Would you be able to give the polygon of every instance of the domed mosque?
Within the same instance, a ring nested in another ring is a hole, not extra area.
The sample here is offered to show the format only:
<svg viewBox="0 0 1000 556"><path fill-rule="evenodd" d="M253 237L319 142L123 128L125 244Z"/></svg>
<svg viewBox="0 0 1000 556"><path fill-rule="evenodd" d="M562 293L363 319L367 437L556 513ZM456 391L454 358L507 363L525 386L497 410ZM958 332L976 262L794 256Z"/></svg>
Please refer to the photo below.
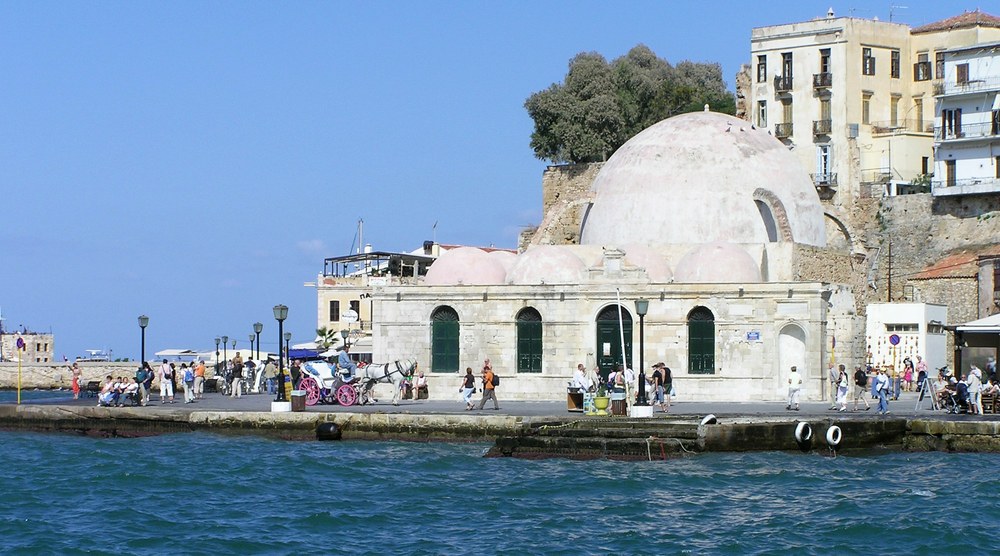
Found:
<svg viewBox="0 0 1000 556"><path fill-rule="evenodd" d="M422 284L384 287L374 294L374 348L388 359L415 357L449 387L455 374L470 366L477 370L487 357L503 379L502 396L508 399L560 399L578 362L605 373L623 360L634 369L665 361L683 400L777 400L786 398L788 369L795 364L807 380L809 397L819 399L825 382L825 345L835 333L844 343L853 341L856 324L850 287L820 281L835 268L850 268L850 253L826 249L824 211L809 175L783 143L747 121L705 110L663 120L636 135L613 154L583 193L547 209L543 222L519 253L489 254L470 247L446 251L433 263ZM552 233L553 222L578 224L577 234ZM548 239L576 235L579 243Z"/></svg>

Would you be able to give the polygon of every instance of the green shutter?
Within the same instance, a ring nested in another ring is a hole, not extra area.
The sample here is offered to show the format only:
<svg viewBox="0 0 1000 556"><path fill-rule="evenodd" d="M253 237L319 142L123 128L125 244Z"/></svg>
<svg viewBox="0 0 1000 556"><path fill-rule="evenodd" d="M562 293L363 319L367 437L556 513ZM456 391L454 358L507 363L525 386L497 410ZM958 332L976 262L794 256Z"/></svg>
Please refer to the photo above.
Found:
<svg viewBox="0 0 1000 556"><path fill-rule="evenodd" d="M692 374L714 374L715 370L714 359L715 344L714 323L714 316L704 307L695 309L689 316L688 329L688 372Z"/></svg>
<svg viewBox="0 0 1000 556"><path fill-rule="evenodd" d="M542 322L520 321L516 323L517 329L517 372L522 373L540 373L542 361Z"/></svg>
<svg viewBox="0 0 1000 556"><path fill-rule="evenodd" d="M459 368L459 350L460 324L457 313L451 307L440 307L432 314L432 349L431 372L457 372Z"/></svg>

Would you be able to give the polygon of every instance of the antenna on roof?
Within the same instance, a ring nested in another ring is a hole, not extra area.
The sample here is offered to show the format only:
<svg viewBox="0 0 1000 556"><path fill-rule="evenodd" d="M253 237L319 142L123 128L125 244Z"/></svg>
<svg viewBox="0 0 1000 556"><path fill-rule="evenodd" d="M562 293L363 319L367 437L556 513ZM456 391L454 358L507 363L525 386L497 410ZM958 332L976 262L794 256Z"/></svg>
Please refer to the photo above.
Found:
<svg viewBox="0 0 1000 556"><path fill-rule="evenodd" d="M894 10L899 9L906 9L910 8L908 6L894 5L890 5L889 18L889 22L893 21L894 14Z"/></svg>
<svg viewBox="0 0 1000 556"><path fill-rule="evenodd" d="M438 224L438 221L434 221L436 222L432 225L432 240L436 245L436 228Z"/></svg>

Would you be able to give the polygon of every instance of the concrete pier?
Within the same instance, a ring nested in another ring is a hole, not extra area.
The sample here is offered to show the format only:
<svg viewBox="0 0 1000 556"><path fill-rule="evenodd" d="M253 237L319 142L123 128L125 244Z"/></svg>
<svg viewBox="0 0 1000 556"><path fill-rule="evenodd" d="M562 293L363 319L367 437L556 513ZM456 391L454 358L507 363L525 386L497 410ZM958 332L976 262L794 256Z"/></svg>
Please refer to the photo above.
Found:
<svg viewBox="0 0 1000 556"><path fill-rule="evenodd" d="M781 404L720 404L716 402L688 402L675 404L670 414L658 413L652 418L599 417L567 412L562 402L502 402L501 411L464 411L460 402L404 402L397 406L385 403L363 406L311 406L303 412L269 413L270 395L249 395L237 400L210 393L195 404L155 404L147 407L97 408L93 399L48 401L39 399L22 405L0 404L0 429L67 433L111 437L127 437L197 431L227 434L254 434L293 440L315 440L322 426L333 424L342 439L483 442L493 443L488 456L535 458L543 457L637 459L662 459L706 452L735 451L831 451L826 435L834 425L839 428L838 453L863 450L964 451L1000 452L1000 415L951 415L924 409L905 410L902 402L896 408L899 412L884 418L869 412L830 412L824 404L803 405L802 412L786 412ZM800 421L809 424L809 440L795 439ZM717 424L700 424L706 412L717 415Z"/></svg>

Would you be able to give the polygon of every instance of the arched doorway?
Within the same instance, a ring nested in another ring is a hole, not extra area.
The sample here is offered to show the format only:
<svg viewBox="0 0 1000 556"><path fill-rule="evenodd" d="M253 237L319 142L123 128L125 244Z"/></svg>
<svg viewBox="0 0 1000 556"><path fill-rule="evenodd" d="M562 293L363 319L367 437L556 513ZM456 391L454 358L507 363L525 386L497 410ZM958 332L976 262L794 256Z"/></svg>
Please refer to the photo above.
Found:
<svg viewBox="0 0 1000 556"><path fill-rule="evenodd" d="M542 319L540 313L534 308L528 307L521 310L516 317L517 351L517 373L540 373L542 369Z"/></svg>
<svg viewBox="0 0 1000 556"><path fill-rule="evenodd" d="M778 368L776 376L778 395L783 395L787 393L787 377L791 366L796 366L798 374L804 374L806 370L805 365L805 356L806 350L804 330L798 324L788 324L781 328L778 337Z"/></svg>
<svg viewBox="0 0 1000 556"><path fill-rule="evenodd" d="M714 315L709 309L701 306L694 308L688 315L688 374L714 374L715 370L714 364L715 354Z"/></svg>
<svg viewBox="0 0 1000 556"><path fill-rule="evenodd" d="M622 362L622 343L620 330L624 333L626 365L631 368L632 340L632 316L625 308L618 305L610 305L602 310L598 315L596 321L596 359L602 379L606 380L614 365ZM622 316L619 320L619 308Z"/></svg>
<svg viewBox="0 0 1000 556"><path fill-rule="evenodd" d="M435 309L431 316L432 353L431 362L431 372L457 372L459 368L459 348L460 324L457 312L449 306L442 306Z"/></svg>

